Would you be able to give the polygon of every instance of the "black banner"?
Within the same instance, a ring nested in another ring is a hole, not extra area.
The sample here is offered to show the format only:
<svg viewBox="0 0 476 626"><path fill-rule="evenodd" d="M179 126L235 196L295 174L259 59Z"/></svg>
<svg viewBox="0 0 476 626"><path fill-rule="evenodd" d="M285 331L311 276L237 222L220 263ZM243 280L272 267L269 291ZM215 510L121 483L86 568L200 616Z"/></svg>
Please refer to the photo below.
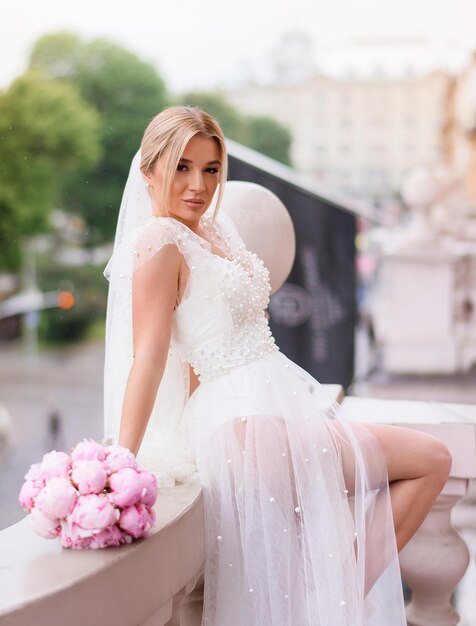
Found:
<svg viewBox="0 0 476 626"><path fill-rule="evenodd" d="M354 370L354 333L357 319L356 302L355 245L356 216L333 198L325 196L299 184L293 171L267 159L259 157L260 167L246 159L252 152L245 149L235 150L229 146L229 157L230 179L254 182L267 188L278 196L288 209L296 232L296 256L292 271L285 284L271 298L269 308L271 329L282 352L305 369L321 383L340 383L346 388L351 384Z"/></svg>

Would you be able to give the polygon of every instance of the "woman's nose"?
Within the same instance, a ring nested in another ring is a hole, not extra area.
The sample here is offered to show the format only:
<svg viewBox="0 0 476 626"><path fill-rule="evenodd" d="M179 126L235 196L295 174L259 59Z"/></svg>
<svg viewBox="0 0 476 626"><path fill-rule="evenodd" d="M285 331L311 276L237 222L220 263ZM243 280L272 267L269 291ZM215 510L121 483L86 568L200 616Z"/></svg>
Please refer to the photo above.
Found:
<svg viewBox="0 0 476 626"><path fill-rule="evenodd" d="M203 175L201 171L195 171L197 172L193 172L190 181L189 185L192 190L197 191L203 191L205 188L204 179Z"/></svg>

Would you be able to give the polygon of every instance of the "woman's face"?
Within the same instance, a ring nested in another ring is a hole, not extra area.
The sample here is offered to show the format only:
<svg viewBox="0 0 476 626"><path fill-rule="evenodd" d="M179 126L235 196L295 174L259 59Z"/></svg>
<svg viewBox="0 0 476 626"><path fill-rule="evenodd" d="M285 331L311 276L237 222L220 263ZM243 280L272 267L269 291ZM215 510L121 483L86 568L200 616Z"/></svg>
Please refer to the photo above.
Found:
<svg viewBox="0 0 476 626"><path fill-rule="evenodd" d="M151 173L145 177L150 184L150 191L155 214L175 218L185 223L196 224L210 205L219 181L219 174L221 165L219 148L215 140L197 134L188 143L179 162L173 181L169 200L168 213L162 205L162 186L165 173L164 160L159 158L155 163Z"/></svg>

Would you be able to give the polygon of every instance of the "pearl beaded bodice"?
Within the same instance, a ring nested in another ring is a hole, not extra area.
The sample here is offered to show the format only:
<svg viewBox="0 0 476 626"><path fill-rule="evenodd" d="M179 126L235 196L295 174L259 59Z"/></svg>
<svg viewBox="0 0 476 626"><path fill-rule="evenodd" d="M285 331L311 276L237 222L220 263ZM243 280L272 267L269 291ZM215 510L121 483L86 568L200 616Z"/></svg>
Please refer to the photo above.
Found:
<svg viewBox="0 0 476 626"><path fill-rule="evenodd" d="M270 289L269 272L257 255L246 248L228 216L220 216L213 228L209 217L205 214L201 221L202 228L226 257L215 254L209 241L199 236L178 220L159 217L153 218L137 250L137 256L152 255L156 247L173 242L183 255L190 271L184 294L173 315L171 349L179 352L182 361L190 363L201 382L206 382L226 373L232 368L242 365L278 349L274 342L264 311L268 305Z"/></svg>
<svg viewBox="0 0 476 626"><path fill-rule="evenodd" d="M264 313L269 301L270 284L268 271L257 255L246 249L245 245L233 238L233 233L222 233L220 243L226 258L213 254L210 249L207 256L197 249L197 262L190 265L190 286L187 297L176 310L173 328L173 341L183 360L191 364L201 383L211 380L235 367L246 363L277 349ZM190 231L182 235L186 238L195 235Z"/></svg>

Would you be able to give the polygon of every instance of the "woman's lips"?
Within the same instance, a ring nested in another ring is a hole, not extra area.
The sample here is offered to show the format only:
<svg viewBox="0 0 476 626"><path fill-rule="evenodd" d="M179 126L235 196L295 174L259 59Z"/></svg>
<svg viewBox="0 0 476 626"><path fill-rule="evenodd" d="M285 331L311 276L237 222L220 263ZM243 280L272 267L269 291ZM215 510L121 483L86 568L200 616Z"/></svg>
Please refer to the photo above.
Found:
<svg viewBox="0 0 476 626"><path fill-rule="evenodd" d="M188 206L191 208L201 208L204 206L205 202L204 200L200 200L184 199L183 202Z"/></svg>

